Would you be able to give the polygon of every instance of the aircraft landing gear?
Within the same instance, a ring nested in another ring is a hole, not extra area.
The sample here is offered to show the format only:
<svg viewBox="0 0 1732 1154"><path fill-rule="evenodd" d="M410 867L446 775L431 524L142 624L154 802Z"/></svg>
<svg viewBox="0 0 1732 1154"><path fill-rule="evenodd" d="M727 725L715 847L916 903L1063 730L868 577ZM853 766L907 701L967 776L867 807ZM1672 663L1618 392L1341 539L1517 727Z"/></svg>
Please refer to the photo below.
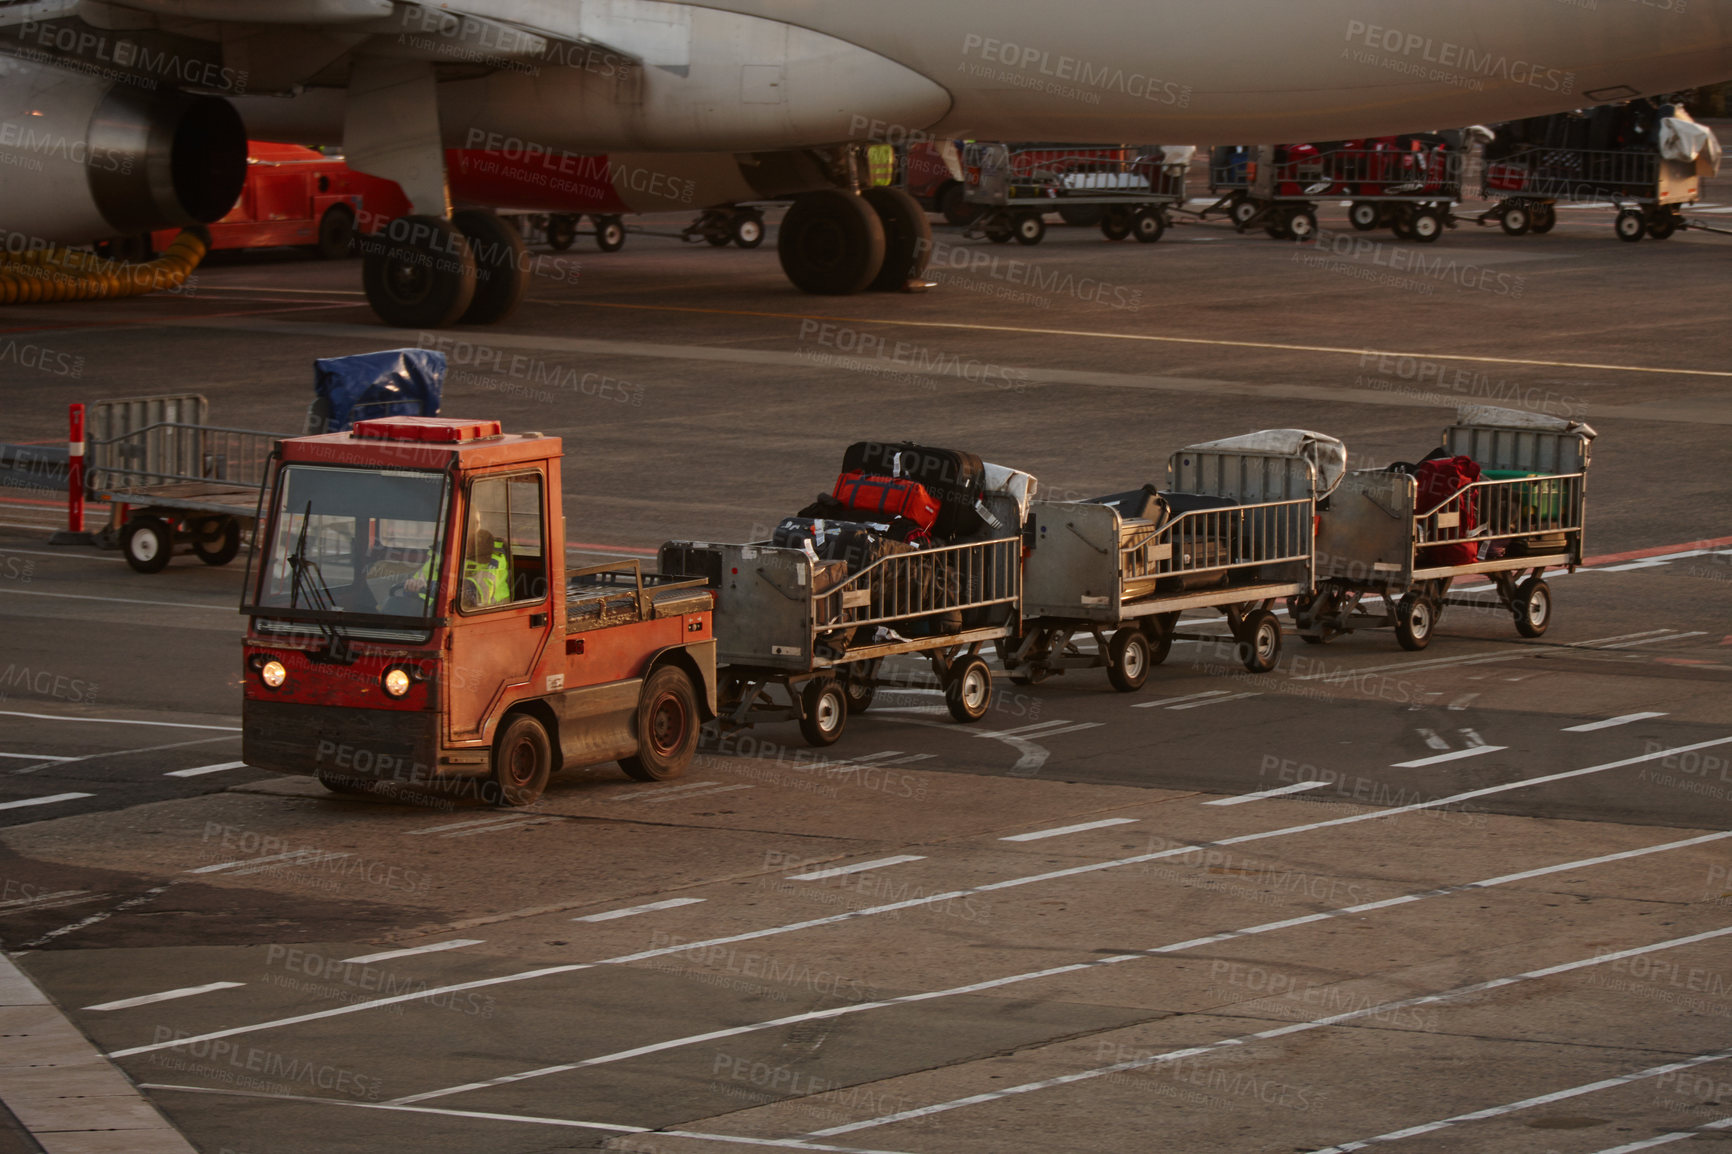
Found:
<svg viewBox="0 0 1732 1154"><path fill-rule="evenodd" d="M865 190L861 197L877 215L885 236L885 253L879 270L868 287L871 291L901 291L912 281L921 280L932 253L931 225L926 213L915 198L904 190L890 187L874 187Z"/></svg>
<svg viewBox="0 0 1732 1154"><path fill-rule="evenodd" d="M824 189L800 195L779 226L778 253L783 270L795 287L813 295L851 295L864 290L877 277L885 261L886 235L878 214L863 197L838 189Z"/></svg>
<svg viewBox="0 0 1732 1154"><path fill-rule="evenodd" d="M363 239L363 284L369 304L385 325L404 328L442 328L463 317L476 297L477 275L475 260L464 232L454 222L430 215L410 215L394 219L376 235Z"/></svg>
<svg viewBox="0 0 1732 1154"><path fill-rule="evenodd" d="M451 221L467 239L475 265L475 288L471 302L460 318L462 324L492 324L511 315L527 291L530 265L526 246L517 228L491 211L472 209L455 212Z"/></svg>

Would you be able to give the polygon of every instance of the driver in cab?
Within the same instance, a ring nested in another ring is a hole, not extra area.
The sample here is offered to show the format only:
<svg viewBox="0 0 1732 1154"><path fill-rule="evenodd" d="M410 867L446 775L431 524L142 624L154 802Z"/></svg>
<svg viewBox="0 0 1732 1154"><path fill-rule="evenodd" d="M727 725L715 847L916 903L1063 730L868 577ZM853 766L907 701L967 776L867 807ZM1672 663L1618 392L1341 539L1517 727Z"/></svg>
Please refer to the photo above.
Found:
<svg viewBox="0 0 1732 1154"><path fill-rule="evenodd" d="M476 527L469 533L469 547L464 556L461 592L463 609L485 608L507 603L510 599L509 563L501 542L488 529ZM420 570L403 584L402 593L424 601L433 583L433 570L436 559L430 555L423 563Z"/></svg>

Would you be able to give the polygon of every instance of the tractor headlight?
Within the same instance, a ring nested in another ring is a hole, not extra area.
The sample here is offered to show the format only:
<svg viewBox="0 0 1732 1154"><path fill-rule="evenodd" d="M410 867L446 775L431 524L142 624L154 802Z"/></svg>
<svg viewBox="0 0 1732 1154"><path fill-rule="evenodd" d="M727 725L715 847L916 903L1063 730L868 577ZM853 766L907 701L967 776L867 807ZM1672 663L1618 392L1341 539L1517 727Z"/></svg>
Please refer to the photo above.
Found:
<svg viewBox="0 0 1732 1154"><path fill-rule="evenodd" d="M282 687L287 679L287 671L285 666L279 661L273 659L265 662L259 669L260 678L267 687L274 689Z"/></svg>
<svg viewBox="0 0 1732 1154"><path fill-rule="evenodd" d="M394 698L400 698L406 695L411 687L412 679L408 671L399 667L393 667L386 671L381 680L382 687L387 694Z"/></svg>

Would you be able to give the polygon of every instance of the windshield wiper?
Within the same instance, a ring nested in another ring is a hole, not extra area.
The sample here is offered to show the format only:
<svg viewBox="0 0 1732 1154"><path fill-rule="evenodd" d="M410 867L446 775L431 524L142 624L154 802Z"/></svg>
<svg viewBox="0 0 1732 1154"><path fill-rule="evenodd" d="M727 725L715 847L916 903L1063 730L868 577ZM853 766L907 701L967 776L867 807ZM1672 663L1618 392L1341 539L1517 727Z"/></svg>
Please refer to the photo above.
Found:
<svg viewBox="0 0 1732 1154"><path fill-rule="evenodd" d="M317 561L309 559L306 555L307 536L311 520L312 501L308 500L303 516L303 523L297 538L295 550L287 559L292 571L290 609L297 608L303 586L308 587L310 607L321 612L336 612L334 597ZM315 623L326 640L328 652L335 656L344 639L332 622L322 620Z"/></svg>

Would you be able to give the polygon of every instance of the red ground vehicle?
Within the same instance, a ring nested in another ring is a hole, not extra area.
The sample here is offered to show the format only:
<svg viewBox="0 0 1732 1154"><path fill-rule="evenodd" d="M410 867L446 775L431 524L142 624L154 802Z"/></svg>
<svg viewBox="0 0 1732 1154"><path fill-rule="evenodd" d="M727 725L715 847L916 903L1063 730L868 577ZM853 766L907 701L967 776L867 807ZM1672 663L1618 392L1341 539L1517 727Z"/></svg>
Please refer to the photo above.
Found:
<svg viewBox="0 0 1732 1154"><path fill-rule="evenodd" d="M398 184L351 170L340 157L332 157L297 145L250 141L248 149L248 171L242 193L229 213L209 227L213 250L279 246L308 246L329 260L351 255L351 242L356 231L371 232L384 223L411 210ZM150 233L151 250L162 252L179 232L176 228Z"/></svg>
<svg viewBox="0 0 1732 1154"><path fill-rule="evenodd" d="M243 758L256 767L316 777L336 793L368 792L390 786L464 793L504 805L530 805L557 769L617 760L631 777L656 781L681 775L692 757L701 724L716 715L712 597L701 581L669 579L611 565L566 572L560 496L561 441L536 434L503 435L497 421L396 417L358 422L350 432L283 440L272 457L242 608L251 618L244 651Z"/></svg>

